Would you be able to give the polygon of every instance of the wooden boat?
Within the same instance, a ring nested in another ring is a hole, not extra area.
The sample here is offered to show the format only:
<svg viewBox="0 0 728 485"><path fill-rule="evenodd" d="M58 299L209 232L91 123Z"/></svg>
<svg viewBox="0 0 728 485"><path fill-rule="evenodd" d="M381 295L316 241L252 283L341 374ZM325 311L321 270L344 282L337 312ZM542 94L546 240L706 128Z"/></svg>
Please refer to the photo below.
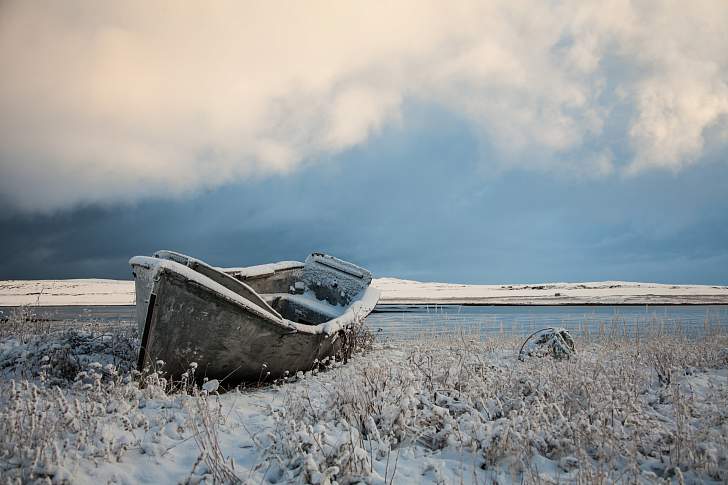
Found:
<svg viewBox="0 0 728 485"><path fill-rule="evenodd" d="M160 360L164 362L163 369L171 379L178 379L196 363L196 378L225 379L226 383L269 380L311 369L318 363L346 352L348 331L371 312L379 298L379 291L369 286L372 277L370 272L353 264L322 253L312 253L303 263L292 261L242 268L216 268L196 259L170 251L159 251L151 257L137 256L129 261L135 278L137 321L142 338L138 364L139 370L154 368Z"/></svg>

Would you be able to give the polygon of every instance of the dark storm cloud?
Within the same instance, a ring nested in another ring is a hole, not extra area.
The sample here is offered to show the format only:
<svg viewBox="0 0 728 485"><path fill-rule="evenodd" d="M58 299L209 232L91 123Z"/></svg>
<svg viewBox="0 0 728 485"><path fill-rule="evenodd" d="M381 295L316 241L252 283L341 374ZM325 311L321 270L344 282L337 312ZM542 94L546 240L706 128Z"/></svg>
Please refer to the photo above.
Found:
<svg viewBox="0 0 728 485"><path fill-rule="evenodd" d="M320 161L289 176L281 176L225 187L183 201L149 200L134 206L84 209L45 217L12 217L0 220L0 278L131 277L125 261L134 254L148 254L159 248L177 249L225 267L304 257L311 250L324 250L367 266L377 274L417 279L490 283L621 279L690 283L728 284L728 200L725 196L728 166L716 158L678 176L662 173L626 178L579 179L539 172L514 171L490 174L481 161L489 152L462 120L437 109L411 107L410 119L418 120L374 139L368 147L355 148L334 159Z"/></svg>

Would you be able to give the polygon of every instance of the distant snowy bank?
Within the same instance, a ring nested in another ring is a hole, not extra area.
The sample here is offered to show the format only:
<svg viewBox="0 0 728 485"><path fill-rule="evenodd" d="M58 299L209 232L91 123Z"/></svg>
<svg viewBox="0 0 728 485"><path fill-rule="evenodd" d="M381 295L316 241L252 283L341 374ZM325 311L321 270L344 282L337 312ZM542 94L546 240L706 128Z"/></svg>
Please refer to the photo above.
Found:
<svg viewBox="0 0 728 485"><path fill-rule="evenodd" d="M67 279L65 280L14 280L0 281L0 306L39 305L43 306L66 305L135 305L135 295L134 282L126 280L92 279Z"/></svg>
<svg viewBox="0 0 728 485"><path fill-rule="evenodd" d="M688 285L674 285L651 283L612 281L575 283L554 283L499 285L473 285L421 282L391 278L375 279L373 284L382 291L382 303L401 304L435 303L440 304L529 305L604 304L728 304L728 286Z"/></svg>
<svg viewBox="0 0 728 485"><path fill-rule="evenodd" d="M505 305L646 304L728 304L728 286L682 285L611 281L602 282L523 284L513 285L470 285L413 281L393 278L378 278L371 284L382 291L381 304L464 304ZM99 279L70 279L66 280L18 280L0 281L0 306L39 305L134 305L134 281Z"/></svg>

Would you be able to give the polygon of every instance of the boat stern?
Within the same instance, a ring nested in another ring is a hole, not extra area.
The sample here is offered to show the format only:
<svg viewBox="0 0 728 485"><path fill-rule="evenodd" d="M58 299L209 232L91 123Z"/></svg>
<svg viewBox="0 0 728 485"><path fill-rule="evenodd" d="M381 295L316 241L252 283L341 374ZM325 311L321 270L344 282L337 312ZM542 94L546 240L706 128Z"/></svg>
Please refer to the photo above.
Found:
<svg viewBox="0 0 728 485"><path fill-rule="evenodd" d="M157 275L157 268L144 260L147 258L135 257L130 259L129 263L131 267L135 282L136 306L136 315L138 332L140 337L143 335L149 305Z"/></svg>

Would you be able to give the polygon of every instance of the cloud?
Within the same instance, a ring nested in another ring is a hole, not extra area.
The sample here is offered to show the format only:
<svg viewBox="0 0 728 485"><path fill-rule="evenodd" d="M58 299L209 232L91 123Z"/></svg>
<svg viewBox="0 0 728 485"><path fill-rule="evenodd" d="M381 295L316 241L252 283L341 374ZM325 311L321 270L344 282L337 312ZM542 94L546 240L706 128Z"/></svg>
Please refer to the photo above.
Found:
<svg viewBox="0 0 728 485"><path fill-rule="evenodd" d="M217 2L210 4L163 2L3 2L0 6L0 168L0 196L22 211L47 212L83 204L133 201L153 195L178 195L214 187L243 178L290 172L304 162L364 143L370 136L402 118L404 100L438 104L461 115L498 152L501 164L607 174L616 168L631 173L657 168L677 171L698 162L708 143L725 143L728 120L727 6L723 1L639 3L603 0L590 2L455 2L445 10L440 2ZM604 130L617 104L631 107L622 139L611 139ZM617 164L608 153L625 144L632 158ZM705 136L713 128L723 136Z"/></svg>

